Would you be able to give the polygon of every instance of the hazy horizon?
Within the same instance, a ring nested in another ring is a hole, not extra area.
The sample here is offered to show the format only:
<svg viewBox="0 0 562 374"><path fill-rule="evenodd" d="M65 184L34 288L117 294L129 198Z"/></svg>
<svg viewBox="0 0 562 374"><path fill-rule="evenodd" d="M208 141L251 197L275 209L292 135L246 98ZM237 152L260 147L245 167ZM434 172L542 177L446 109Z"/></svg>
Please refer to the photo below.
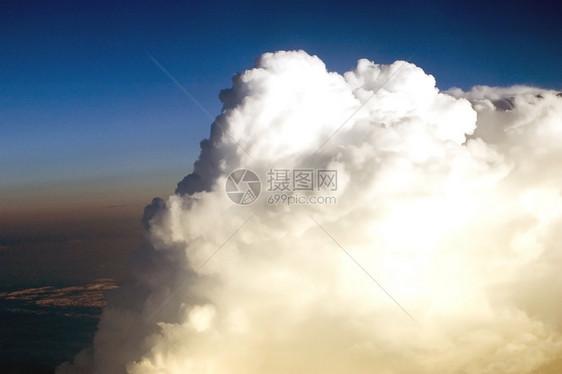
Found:
<svg viewBox="0 0 562 374"><path fill-rule="evenodd" d="M562 210L558 165L562 102L561 7L518 1L503 3L431 1L394 3L378 1L190 3L176 2L7 2L0 5L0 313L7 324L0 333L0 372L47 373L74 374L150 373L159 370L182 374L187 368L246 373L329 372L385 370L389 373L484 372L557 373L562 366L562 325L556 266L561 263L557 232ZM266 199L274 172L305 166L320 188L318 171L338 173L329 195L338 197L331 206L276 206ZM260 177L258 182L228 173L245 167ZM255 185L237 198L241 182Z"/></svg>

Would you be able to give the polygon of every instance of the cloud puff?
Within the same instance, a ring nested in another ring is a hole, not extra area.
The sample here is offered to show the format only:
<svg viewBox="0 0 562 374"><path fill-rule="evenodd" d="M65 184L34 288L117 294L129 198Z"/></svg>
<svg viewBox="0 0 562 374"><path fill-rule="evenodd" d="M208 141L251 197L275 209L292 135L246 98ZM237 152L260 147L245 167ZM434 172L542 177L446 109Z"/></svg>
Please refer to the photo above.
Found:
<svg viewBox="0 0 562 374"><path fill-rule="evenodd" d="M144 216L150 243L138 249L130 260L140 285L124 287L113 295L104 312L92 347L58 369L59 373L345 373L521 373L556 372L562 352L561 325L562 298L554 285L560 284L559 226L562 218L561 177L557 167L562 159L562 100L556 92L526 87L499 88L477 87L467 93L457 89L441 93L435 86L435 79L416 66L401 60L387 66L360 59L355 69L342 75L328 71L321 60L302 51L263 54L252 68L234 77L232 88L220 94L224 107L212 126L210 138L201 143L202 152L192 174L186 177L167 201L154 200ZM267 205L265 192L252 205L235 206L223 190L229 172L246 167L265 179L269 168L338 170L337 205Z"/></svg>

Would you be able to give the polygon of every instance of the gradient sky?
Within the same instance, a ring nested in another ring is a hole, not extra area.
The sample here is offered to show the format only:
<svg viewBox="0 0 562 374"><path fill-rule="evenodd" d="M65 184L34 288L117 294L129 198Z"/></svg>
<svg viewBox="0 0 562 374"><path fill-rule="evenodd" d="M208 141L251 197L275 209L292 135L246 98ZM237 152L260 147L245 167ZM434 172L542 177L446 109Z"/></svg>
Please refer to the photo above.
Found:
<svg viewBox="0 0 562 374"><path fill-rule="evenodd" d="M78 210L115 205L143 206L152 196L172 194L176 182L189 172L198 153L199 141L208 135L210 120L146 55L153 55L213 116L220 113L219 90L230 87L232 75L249 67L260 53L282 49L303 49L325 61L329 70L343 72L353 67L356 60L363 57L382 63L408 59L436 77L438 88L445 89L455 86L465 89L477 84L500 85L526 84L556 89L562 89L561 6L527 1L486 2L482 1L448 2L313 1L216 3L125 1L98 2L90 1L3 1L0 6L0 216L50 211Z"/></svg>

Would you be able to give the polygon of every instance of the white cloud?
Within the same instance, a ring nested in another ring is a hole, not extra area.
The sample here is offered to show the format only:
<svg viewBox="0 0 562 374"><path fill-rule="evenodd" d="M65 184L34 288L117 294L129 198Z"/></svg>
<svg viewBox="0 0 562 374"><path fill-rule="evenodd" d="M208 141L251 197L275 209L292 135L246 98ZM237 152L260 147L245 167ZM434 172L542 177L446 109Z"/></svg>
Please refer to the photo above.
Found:
<svg viewBox="0 0 562 374"><path fill-rule="evenodd" d="M533 373L552 368L562 351L560 308L562 300L552 285L561 284L558 228L562 220L561 174L557 168L562 160L562 100L555 92L525 87L499 88L477 87L470 91L438 92L434 78L412 64L399 61L387 66L360 59L355 69L342 75L328 72L320 59L302 51L269 53L259 57L255 67L235 77L232 89L220 94L225 105L195 168L200 177L189 195L174 195L150 217L150 246L137 250L134 264L143 288L120 292L127 300L107 306L92 350L76 358L84 363L60 367L59 373L250 373L411 373ZM269 168L300 167L338 169L337 204L330 206L267 206L263 196L249 206L235 206L224 193L225 178L235 168L246 167L263 176ZM339 248L334 239L416 319L416 323ZM195 277L193 272L220 248ZM326 140L352 115L351 119L325 144Z"/></svg>

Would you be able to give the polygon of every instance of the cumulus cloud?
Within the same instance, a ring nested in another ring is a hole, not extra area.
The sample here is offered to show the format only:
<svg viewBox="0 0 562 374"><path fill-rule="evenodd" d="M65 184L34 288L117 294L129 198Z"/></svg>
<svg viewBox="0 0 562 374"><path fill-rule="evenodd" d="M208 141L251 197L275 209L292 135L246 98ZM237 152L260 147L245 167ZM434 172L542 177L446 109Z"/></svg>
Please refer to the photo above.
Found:
<svg viewBox="0 0 562 374"><path fill-rule="evenodd" d="M360 59L355 69L342 75L328 71L320 59L301 51L262 54L254 67L234 76L232 88L220 93L223 109L212 125L210 137L201 143L201 154L192 172L166 201L155 198L143 216L149 242L131 256L131 266L139 282L112 293L92 346L58 369L58 373L369 373L521 373L558 372L562 352L560 275L562 206L560 162L562 158L562 99L557 92L530 87L454 89L441 93L435 86L435 79L413 64L401 61L385 66ZM265 193L250 205L239 206L230 201L224 190L228 173L245 167L264 177L271 168L338 170L337 205L267 205Z"/></svg>

